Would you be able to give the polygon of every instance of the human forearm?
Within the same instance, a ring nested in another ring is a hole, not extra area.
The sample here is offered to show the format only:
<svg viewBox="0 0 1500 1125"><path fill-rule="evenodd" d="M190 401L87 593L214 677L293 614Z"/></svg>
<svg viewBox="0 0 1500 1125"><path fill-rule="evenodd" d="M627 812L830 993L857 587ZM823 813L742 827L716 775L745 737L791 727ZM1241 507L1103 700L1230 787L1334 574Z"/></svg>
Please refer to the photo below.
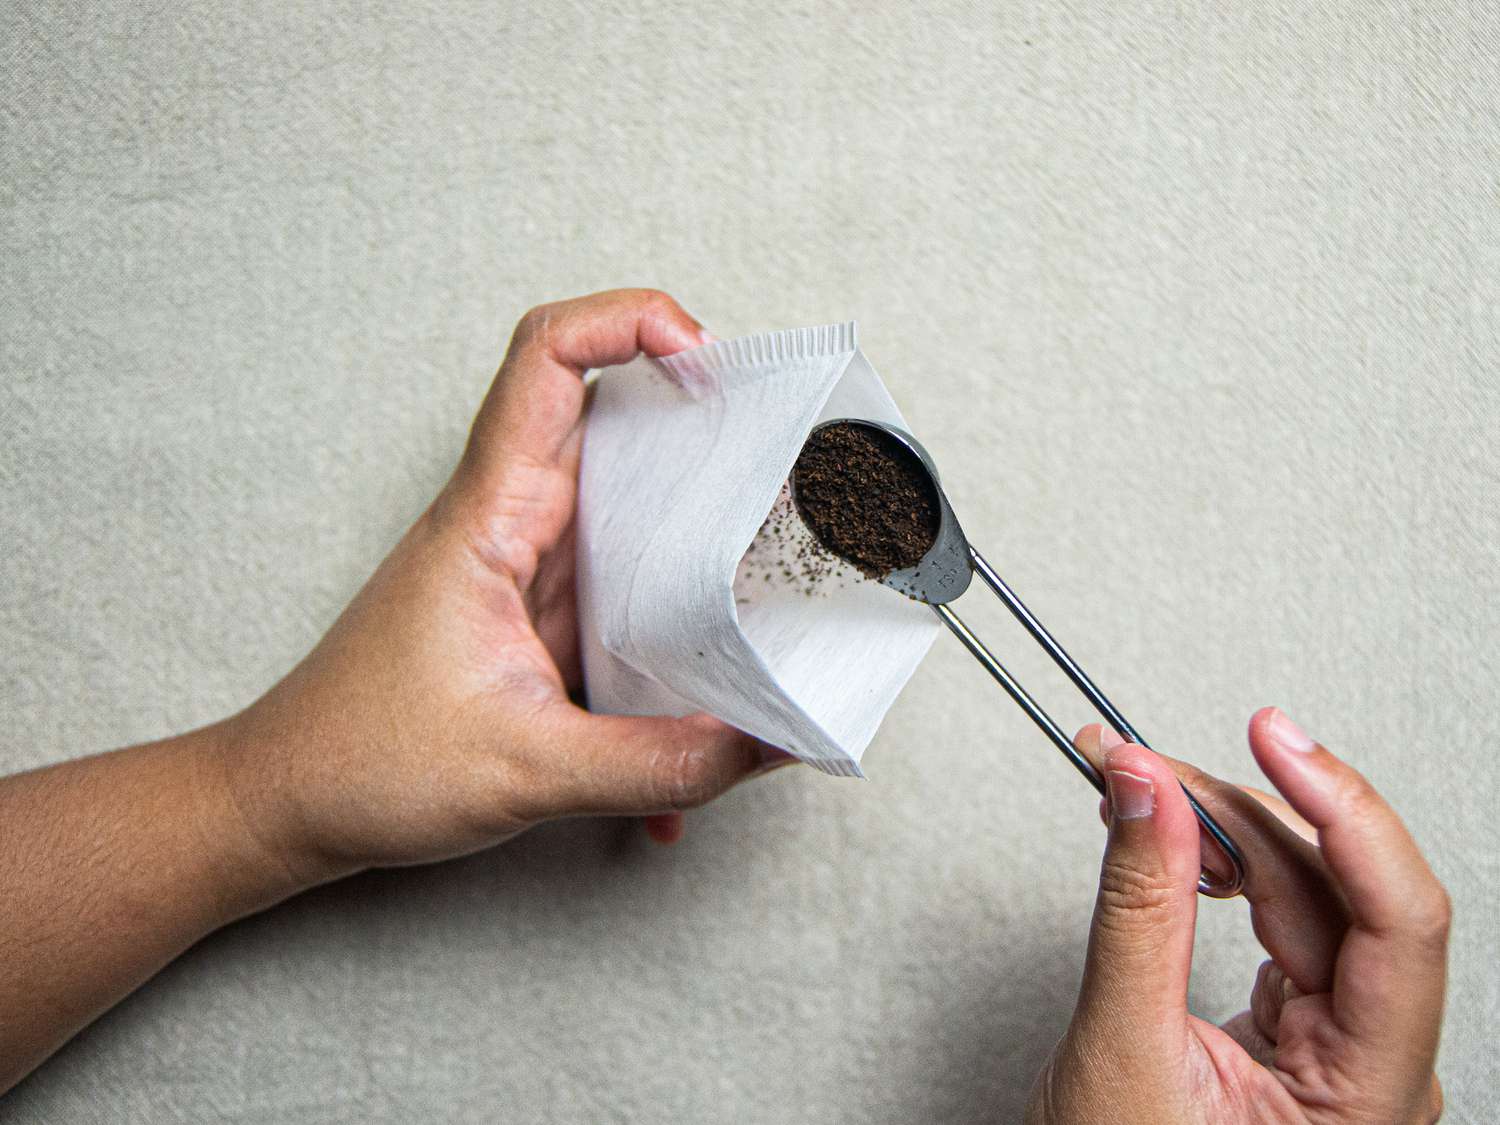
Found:
<svg viewBox="0 0 1500 1125"><path fill-rule="evenodd" d="M190 735L0 780L0 1090L12 1084L77 1030L212 929L308 887L367 867L436 861L496 844L543 820L576 815L654 815L675 839L680 811L704 803L743 779L787 763L790 757L709 716L592 715L570 701L580 685L571 537L586 369L624 362L641 350L660 357L701 343L701 327L663 293L623 290L538 308L523 318L453 478L312 652L275 687L233 719Z"/></svg>
<svg viewBox="0 0 1500 1125"><path fill-rule="evenodd" d="M248 824L226 784L220 745L223 728L211 727L179 737L73 761L0 780L0 1078L0 1090L9 1088L76 1032L210 931L301 890L300 880Z"/></svg>

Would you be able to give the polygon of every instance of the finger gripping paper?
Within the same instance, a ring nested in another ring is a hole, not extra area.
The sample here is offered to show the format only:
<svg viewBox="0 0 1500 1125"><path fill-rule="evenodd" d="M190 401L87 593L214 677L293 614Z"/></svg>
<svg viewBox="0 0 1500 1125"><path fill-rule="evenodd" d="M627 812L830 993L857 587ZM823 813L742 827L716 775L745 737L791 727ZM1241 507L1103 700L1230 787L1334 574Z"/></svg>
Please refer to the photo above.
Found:
<svg viewBox="0 0 1500 1125"><path fill-rule="evenodd" d="M791 507L785 482L812 426L831 417L859 417L906 426L882 382L857 347L855 325L848 323L762 334L716 343L660 360L642 359L597 373L584 439L578 518L578 604L586 689L591 709L607 713L680 715L704 710L834 775L862 776L859 760L889 707L930 646L939 628L930 611L819 552Z"/></svg>

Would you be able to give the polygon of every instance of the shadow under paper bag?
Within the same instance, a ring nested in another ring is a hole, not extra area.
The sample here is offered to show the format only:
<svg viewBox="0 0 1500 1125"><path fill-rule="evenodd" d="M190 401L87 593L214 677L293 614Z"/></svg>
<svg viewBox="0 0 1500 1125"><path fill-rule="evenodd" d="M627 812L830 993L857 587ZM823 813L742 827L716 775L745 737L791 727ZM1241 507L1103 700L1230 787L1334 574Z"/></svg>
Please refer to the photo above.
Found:
<svg viewBox="0 0 1500 1125"><path fill-rule="evenodd" d="M855 326L850 323L762 334L715 343L659 360L642 359L599 372L584 438L578 516L578 601L585 682L590 708L603 713L681 715L703 710L834 775L863 776L858 762L884 715L931 645L940 627L927 609L847 570L816 577L793 559L763 568L747 581L745 552L787 551L788 543L755 542L763 527L800 534L785 506L784 485L811 428L827 418L856 417L907 427L885 387L857 346Z"/></svg>

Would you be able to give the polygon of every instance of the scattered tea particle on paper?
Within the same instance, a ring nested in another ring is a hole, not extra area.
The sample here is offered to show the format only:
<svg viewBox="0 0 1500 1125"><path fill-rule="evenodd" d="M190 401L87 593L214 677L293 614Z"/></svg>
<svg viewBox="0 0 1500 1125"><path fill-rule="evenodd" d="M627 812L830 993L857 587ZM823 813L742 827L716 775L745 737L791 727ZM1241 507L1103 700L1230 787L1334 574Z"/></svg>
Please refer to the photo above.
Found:
<svg viewBox="0 0 1500 1125"><path fill-rule="evenodd" d="M823 594L834 580L846 577L853 569L851 564L827 551L816 540L793 506L788 485L783 485L781 492L740 562L735 579L736 605L746 605L782 590L791 590L813 598Z"/></svg>

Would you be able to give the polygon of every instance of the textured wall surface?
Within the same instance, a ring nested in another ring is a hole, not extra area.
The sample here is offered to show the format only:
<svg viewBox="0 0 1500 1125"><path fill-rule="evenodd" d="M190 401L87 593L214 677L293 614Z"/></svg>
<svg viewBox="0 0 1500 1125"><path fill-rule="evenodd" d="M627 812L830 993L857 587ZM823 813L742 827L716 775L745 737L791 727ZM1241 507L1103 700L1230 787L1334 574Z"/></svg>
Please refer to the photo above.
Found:
<svg viewBox="0 0 1500 1125"><path fill-rule="evenodd" d="M1500 671L1496 424L1500 403L1500 16L1483 3L1342 4L872 3L458 5L73 5L20 2L0 19L0 769L19 769L185 728L245 705L306 650L447 474L514 319L532 303L623 283L667 287L719 335L858 317L863 345L935 457L970 534L1157 744L1242 781L1254 776L1242 729L1255 706L1274 701L1367 772L1405 814L1457 901L1452 990L1441 1066L1454 1122L1493 1121L1497 1013L1496 677ZM539 1121L958 1122L1011 1118L1074 997L1102 838L1091 795L954 643L940 641L866 756L868 784L788 769L693 816L683 845L660 851L622 822L552 826L473 859L335 884L212 937L73 1042L0 1106L14 1123ZM1258 957L1241 903L1205 905L1192 994L1201 1015L1225 1017L1243 1005ZM992 605L969 612L1070 726L1085 710Z"/></svg>

